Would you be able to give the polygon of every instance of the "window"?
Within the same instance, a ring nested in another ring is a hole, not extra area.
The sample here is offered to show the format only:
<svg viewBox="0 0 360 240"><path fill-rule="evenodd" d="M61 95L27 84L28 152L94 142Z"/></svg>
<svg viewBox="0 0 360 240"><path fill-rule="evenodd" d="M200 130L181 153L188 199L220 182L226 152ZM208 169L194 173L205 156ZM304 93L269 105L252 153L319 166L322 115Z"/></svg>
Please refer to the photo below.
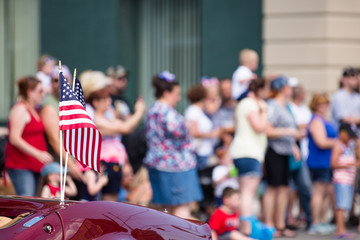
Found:
<svg viewBox="0 0 360 240"><path fill-rule="evenodd" d="M140 93L148 104L154 100L151 83L152 76L164 70L168 70L176 75L176 78L180 83L182 90L182 100L178 107L181 113L187 105L186 96L186 92L189 87L198 81L200 74L200 31L199 0L154 0L156 1L141 0L140 5L140 38L139 42L140 46L139 53L139 75Z"/></svg>

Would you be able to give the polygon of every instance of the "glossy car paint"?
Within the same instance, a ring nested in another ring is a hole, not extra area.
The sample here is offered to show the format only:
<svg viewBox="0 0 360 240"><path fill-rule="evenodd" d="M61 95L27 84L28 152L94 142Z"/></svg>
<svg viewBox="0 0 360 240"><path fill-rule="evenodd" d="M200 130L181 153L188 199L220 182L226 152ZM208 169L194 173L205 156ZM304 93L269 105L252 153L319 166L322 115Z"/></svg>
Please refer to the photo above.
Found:
<svg viewBox="0 0 360 240"><path fill-rule="evenodd" d="M37 198L33 198L0 196L0 216L8 216L15 217L25 212L30 212L30 214L11 226L0 230L0 238L3 239L110 239L135 239L148 240L177 239L211 239L211 234L209 226L203 222L185 220L156 210L135 205L123 203L102 201L92 202L86 202L66 201L62 204L56 200L48 200Z"/></svg>

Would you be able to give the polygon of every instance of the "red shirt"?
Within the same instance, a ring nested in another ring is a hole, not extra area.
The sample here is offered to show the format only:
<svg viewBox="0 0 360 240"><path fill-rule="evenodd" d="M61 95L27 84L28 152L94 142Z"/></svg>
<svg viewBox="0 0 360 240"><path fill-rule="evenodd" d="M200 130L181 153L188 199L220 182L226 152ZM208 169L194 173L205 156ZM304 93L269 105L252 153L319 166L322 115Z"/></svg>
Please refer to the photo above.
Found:
<svg viewBox="0 0 360 240"><path fill-rule="evenodd" d="M57 187L53 186L49 183L45 184L49 187L51 193L51 197L53 198L57 197L56 193L59 192L60 194L61 189L60 191L60 186Z"/></svg>
<svg viewBox="0 0 360 240"><path fill-rule="evenodd" d="M38 173L40 172L44 164L37 159L30 155L25 153L13 145L9 141L6 146L5 153L5 167L11 169L16 169L29 170ZM22 137L24 141L25 141L34 147L42 151L47 151L46 141L44 136L45 132L45 128L41 120L38 121L31 113L27 108L29 114L31 118L30 122L26 124L23 130ZM11 125L9 121L8 123L9 135L11 131ZM23 104L22 102L17 104Z"/></svg>
<svg viewBox="0 0 360 240"><path fill-rule="evenodd" d="M210 228L215 231L219 235L231 231L240 229L239 228L239 215L237 211L236 210L233 214L229 214L218 208L212 215L210 218L209 223Z"/></svg>

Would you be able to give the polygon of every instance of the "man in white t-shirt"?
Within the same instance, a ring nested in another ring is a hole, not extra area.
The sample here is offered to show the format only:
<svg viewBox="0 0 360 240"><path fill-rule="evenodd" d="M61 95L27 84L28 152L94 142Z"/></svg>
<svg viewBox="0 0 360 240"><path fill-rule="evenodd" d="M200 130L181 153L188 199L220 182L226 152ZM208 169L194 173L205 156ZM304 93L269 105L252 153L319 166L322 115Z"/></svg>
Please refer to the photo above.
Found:
<svg viewBox="0 0 360 240"><path fill-rule="evenodd" d="M243 49L239 54L239 59L240 65L235 71L233 74L232 79L232 98L236 100L239 100L247 96L248 88L251 80L257 77L257 75L253 72L257 70L258 66L258 55L254 50L248 49Z"/></svg>
<svg viewBox="0 0 360 240"><path fill-rule="evenodd" d="M305 89L301 86L294 80L289 79L290 84L293 88L293 95L292 100L289 104L290 109L293 116L298 129L302 129L305 131L309 122L311 121L312 114L310 110L304 103L306 95ZM311 194L311 181L309 173L306 164L303 163L300 168L291 172L291 176L293 180L299 194L301 204L302 204L306 217L307 226L310 226L311 222L310 202ZM308 154L308 139L309 138L305 137L300 140L300 147L303 161L306 161Z"/></svg>
<svg viewBox="0 0 360 240"><path fill-rule="evenodd" d="M305 89L301 86L294 86L293 89L293 98L291 102L289 104L290 109L295 121L298 128L306 130L306 128L311 119L312 115L311 111L310 111L309 107L304 104L305 98ZM306 161L308 154L308 140L306 137L300 140L300 147L302 154L302 159Z"/></svg>

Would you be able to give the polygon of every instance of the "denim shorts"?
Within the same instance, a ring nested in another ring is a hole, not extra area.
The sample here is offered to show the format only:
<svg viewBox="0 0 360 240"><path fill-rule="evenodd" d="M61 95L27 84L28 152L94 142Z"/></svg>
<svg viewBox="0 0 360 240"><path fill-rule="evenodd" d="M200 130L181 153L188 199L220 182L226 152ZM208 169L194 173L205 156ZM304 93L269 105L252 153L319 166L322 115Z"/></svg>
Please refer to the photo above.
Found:
<svg viewBox="0 0 360 240"><path fill-rule="evenodd" d="M348 211L350 211L352 207L353 198L354 188L352 185L346 184L338 184L334 183L335 194L336 198L336 209L342 209Z"/></svg>
<svg viewBox="0 0 360 240"><path fill-rule="evenodd" d="M251 176L255 176L262 177L262 167L261 163L257 160L252 158L238 158L234 160L234 164L236 167L238 171L238 176L240 177Z"/></svg>
<svg viewBox="0 0 360 240"><path fill-rule="evenodd" d="M187 203L200 201L203 199L203 195L197 171L196 169L191 169L186 171L178 172L169 172L163 171L153 168L148 168L150 181L153 191L153 196L152 203L160 205L176 205L187 204Z"/></svg>
<svg viewBox="0 0 360 240"><path fill-rule="evenodd" d="M318 168L320 169L314 168L309 168L310 172L310 175L313 183L314 182L331 183L332 179L332 170L329 168Z"/></svg>

